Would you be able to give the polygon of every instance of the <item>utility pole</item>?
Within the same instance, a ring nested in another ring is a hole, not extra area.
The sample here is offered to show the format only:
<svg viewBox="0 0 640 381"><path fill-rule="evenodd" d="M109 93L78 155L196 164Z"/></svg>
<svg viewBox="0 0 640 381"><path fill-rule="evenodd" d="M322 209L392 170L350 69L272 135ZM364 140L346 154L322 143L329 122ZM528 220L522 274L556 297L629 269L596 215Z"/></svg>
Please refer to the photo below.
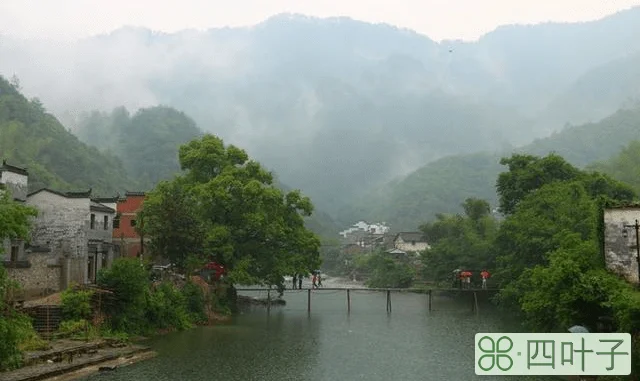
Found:
<svg viewBox="0 0 640 381"><path fill-rule="evenodd" d="M628 235L626 228L634 228L635 230L636 242L635 248L636 246L636 259L638 266L638 283L640 286L640 225L638 220L636 218L635 223L636 224L630 225L623 225L625 229L623 229L623 235L626 239Z"/></svg>

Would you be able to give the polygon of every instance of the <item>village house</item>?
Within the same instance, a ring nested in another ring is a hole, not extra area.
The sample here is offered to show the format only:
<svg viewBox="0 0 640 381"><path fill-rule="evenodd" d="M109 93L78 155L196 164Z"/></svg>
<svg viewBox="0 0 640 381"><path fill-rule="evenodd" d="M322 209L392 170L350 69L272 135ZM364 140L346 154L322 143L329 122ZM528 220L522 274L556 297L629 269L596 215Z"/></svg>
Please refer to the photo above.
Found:
<svg viewBox="0 0 640 381"><path fill-rule="evenodd" d="M623 277L630 283L639 283L639 266L637 234L637 222L640 222L640 204L629 205L612 208L606 208L604 211L604 258L607 269Z"/></svg>
<svg viewBox="0 0 640 381"><path fill-rule="evenodd" d="M388 252L393 251L396 255L400 252L409 253L419 253L429 248L430 247L425 238L423 232L400 232L395 235L393 242L393 249Z"/></svg>
<svg viewBox="0 0 640 381"><path fill-rule="evenodd" d="M113 242L118 246L122 256L136 257L144 255L145 247L148 245L149 239L144 237L141 238L136 228L140 222L138 214L142 208L143 203L145 199L145 192L126 192L125 197L118 200L116 208L116 221L113 231Z"/></svg>
<svg viewBox="0 0 640 381"><path fill-rule="evenodd" d="M110 266L115 257L112 241L113 221L116 213L115 209L91 199L91 189L83 192L61 192L46 188L28 194L27 203L38 210L38 216L33 222L31 238L31 245L46 256L48 268L56 268L55 273L50 271L39 286L55 290L64 289L72 283L84 284L95 283L97 274L100 269ZM24 284L32 282L27 274L20 282Z"/></svg>

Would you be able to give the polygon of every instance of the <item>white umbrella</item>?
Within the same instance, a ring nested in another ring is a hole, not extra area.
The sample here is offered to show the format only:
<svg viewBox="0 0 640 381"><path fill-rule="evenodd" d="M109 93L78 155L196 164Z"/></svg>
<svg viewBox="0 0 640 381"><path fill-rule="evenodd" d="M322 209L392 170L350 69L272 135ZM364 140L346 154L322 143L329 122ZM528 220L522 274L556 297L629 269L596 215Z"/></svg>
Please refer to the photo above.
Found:
<svg viewBox="0 0 640 381"><path fill-rule="evenodd" d="M586 327L578 325L576 325L569 328L568 331L572 333L589 333L589 331Z"/></svg>

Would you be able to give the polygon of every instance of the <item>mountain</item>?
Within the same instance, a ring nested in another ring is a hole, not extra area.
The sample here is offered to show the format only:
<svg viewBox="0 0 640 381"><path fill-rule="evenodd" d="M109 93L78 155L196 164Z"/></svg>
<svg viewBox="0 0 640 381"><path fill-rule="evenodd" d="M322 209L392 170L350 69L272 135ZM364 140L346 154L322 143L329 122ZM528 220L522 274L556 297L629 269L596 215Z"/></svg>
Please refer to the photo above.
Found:
<svg viewBox="0 0 640 381"><path fill-rule="evenodd" d="M514 25L499 28L473 43L449 41L439 43L414 32L382 24L370 24L346 18L321 19L290 14L276 16L252 27L158 33L142 28L125 27L112 32L73 43L55 45L0 37L0 73L19 75L28 94L40 97L65 124L77 130L78 114L96 109L108 111L123 104L130 111L162 104L184 111L205 131L214 133L230 143L247 149L251 156L279 174L283 182L304 190L323 211L335 216L372 189L443 157L482 151L495 152L511 146L520 146L560 129L565 123L612 113L622 105L615 103L635 96L637 87L623 86L615 97L606 91L597 70L633 58L640 50L640 6L596 21L581 23L551 23L528 26ZM589 105L594 112L579 113L582 105ZM629 64L629 75L633 75L633 65Z"/></svg>
<svg viewBox="0 0 640 381"><path fill-rule="evenodd" d="M596 123L590 123L578 126L568 126L560 132L518 148L495 153L483 153L446 157L430 163L405 177L387 184L373 191L350 206L337 216L337 220L345 226L355 221L363 219L385 221L396 231L413 230L422 223L433 220L437 213L459 213L463 211L460 204L469 196L488 200L493 207L497 206L497 197L495 186L498 174L507 169L499 164L501 158L509 156L513 153L525 153L541 156L554 152L562 156L569 162L578 167L601 170L622 181L629 181L630 185L638 186L638 180L630 181L637 173L634 166L638 161L637 143L626 146L631 142L640 140L640 107L621 110Z"/></svg>
<svg viewBox="0 0 640 381"><path fill-rule="evenodd" d="M115 155L122 160L126 172L138 181L142 190L152 189L159 181L170 179L181 171L178 156L179 146L199 137L204 134L194 121L185 113L166 106L155 106L140 109L132 116L125 107L118 107L109 112L95 111L78 116L76 133L83 142L99 148L102 152ZM307 227L322 237L330 237L338 232L339 228L327 214L317 208L311 216L306 218ZM291 192L292 188L276 180L276 187Z"/></svg>
<svg viewBox="0 0 640 381"><path fill-rule="evenodd" d="M181 170L178 160L178 152L179 146L197 138L203 134L194 121L184 113L166 106L156 106L147 108L139 109L133 116L123 107L116 108L110 113L95 111L79 119L76 133L81 140L106 152L111 152L121 159L129 175L137 179L144 189L152 189L159 181L171 178Z"/></svg>
<svg viewBox="0 0 640 381"><path fill-rule="evenodd" d="M0 157L7 160L10 164L27 167L30 175L30 191L46 186L64 190L75 190L92 188L93 194L110 196L126 189L136 189L137 183L128 177L120 160L83 143L64 127L54 116L47 112L41 102L37 99L27 100L16 87L0 75Z"/></svg>
<svg viewBox="0 0 640 381"><path fill-rule="evenodd" d="M576 80L571 86L549 104L545 112L546 117L552 120L561 114L575 124L585 123L599 120L607 116L611 110L621 107L635 107L640 106L640 52L639 52L597 67L589 71Z"/></svg>

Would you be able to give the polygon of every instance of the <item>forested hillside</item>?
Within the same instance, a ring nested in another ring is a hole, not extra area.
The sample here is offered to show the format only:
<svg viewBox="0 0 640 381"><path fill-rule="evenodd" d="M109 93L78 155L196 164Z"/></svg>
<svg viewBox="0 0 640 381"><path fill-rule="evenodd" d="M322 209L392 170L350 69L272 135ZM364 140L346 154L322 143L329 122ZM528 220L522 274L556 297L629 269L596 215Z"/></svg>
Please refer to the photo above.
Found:
<svg viewBox="0 0 640 381"><path fill-rule="evenodd" d="M201 131L193 120L183 113L170 107L158 106L140 109L133 116L123 107L116 108L110 113L106 113L95 111L85 118L81 119L76 133L80 139L106 152L111 152L121 159L129 175L137 180L144 189L149 189L162 180L169 179L180 170L178 159L178 147L202 135Z"/></svg>
<svg viewBox="0 0 640 381"><path fill-rule="evenodd" d="M27 167L30 174L30 190L46 186L64 190L93 189L94 194L113 196L118 191L137 188L137 183L129 178L121 162L115 156L100 151L82 142L62 126L54 116L48 113L40 101L36 99L29 100L20 93L17 82L12 84L0 75L0 158L6 159L10 164Z"/></svg>
<svg viewBox="0 0 640 381"><path fill-rule="evenodd" d="M401 180L390 183L358 201L340 215L340 222L346 224L359 219L365 219L387 221L394 230L414 229L422 223L434 220L437 213L462 213L461 203L468 197L475 197L488 200L495 209L497 197L495 185L498 174L507 169L499 164L501 157L509 156L515 152L543 156L552 152L558 153L574 165L583 168L593 162L606 161L588 168L601 170L619 180L624 181L640 189L640 184L637 179L640 162L637 142L626 147L629 142L640 139L640 108L619 111L596 123L591 123L579 126L569 126L560 132L517 149L490 154L486 153L448 157L432 162Z"/></svg>
<svg viewBox="0 0 640 381"><path fill-rule="evenodd" d="M625 148L616 155L608 160L594 163L588 166L589 169L603 172L608 174L615 179L626 183L632 186L637 193L640 194L640 140L634 140L628 144Z"/></svg>

